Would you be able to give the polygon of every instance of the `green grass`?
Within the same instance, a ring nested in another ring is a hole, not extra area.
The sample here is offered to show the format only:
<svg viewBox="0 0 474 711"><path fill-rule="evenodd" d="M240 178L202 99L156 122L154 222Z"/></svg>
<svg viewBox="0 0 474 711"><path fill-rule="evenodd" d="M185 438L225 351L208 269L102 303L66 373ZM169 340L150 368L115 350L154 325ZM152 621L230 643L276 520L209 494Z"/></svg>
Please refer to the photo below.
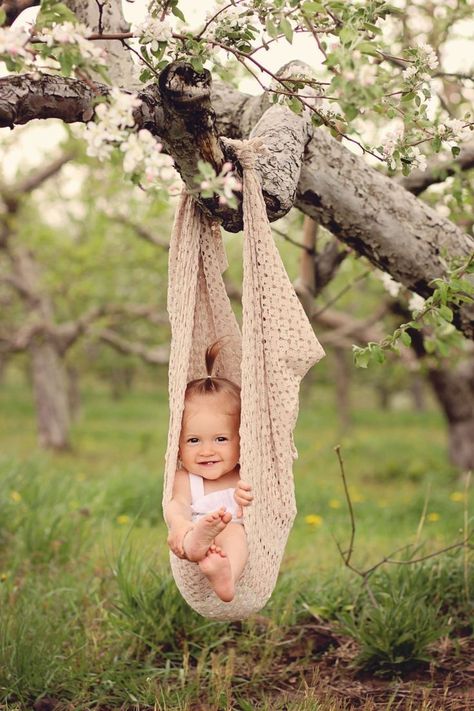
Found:
<svg viewBox="0 0 474 711"><path fill-rule="evenodd" d="M0 390L0 696L5 708L27 708L44 693L72 704L71 709L124 708L190 709L204 692L208 709L243 708L250 697L254 708L280 708L274 697L275 669L282 668L286 647L296 628L304 639L304 625L316 619L344 626L359 643L361 665L391 671L423 658L430 641L469 621L468 594L472 583L466 575L462 551L428 561L424 566L380 569L369 579L372 592L381 604L375 613L359 577L343 566L335 541L346 547L350 537L350 522L334 445L341 444L356 518L354 565L368 567L407 543L421 556L462 538L464 507L462 489L446 458L446 437L442 419L434 409L424 413L377 410L367 390L356 391L353 428L340 437L330 388L304 389L296 437L299 457L294 466L298 511L275 592L262 615L238 624L209 623L190 610L178 594L168 571L166 537L161 511L162 474L167 425L165 384L129 393L123 400L113 401L99 385L85 389L81 416L72 429L73 452L56 455L37 450L33 408L27 389L14 381ZM340 709L340 705L318 701L310 689L295 708ZM406 645L393 656L405 624ZM429 599L429 612L424 615L416 609ZM425 500L427 516L420 526Z"/></svg>

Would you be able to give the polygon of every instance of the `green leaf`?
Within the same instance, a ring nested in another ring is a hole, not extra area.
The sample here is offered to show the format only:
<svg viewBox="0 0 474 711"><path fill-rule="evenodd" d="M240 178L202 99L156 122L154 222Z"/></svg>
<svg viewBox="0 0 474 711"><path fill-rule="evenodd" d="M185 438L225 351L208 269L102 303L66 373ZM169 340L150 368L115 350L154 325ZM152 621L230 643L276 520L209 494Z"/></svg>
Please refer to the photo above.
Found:
<svg viewBox="0 0 474 711"><path fill-rule="evenodd" d="M433 139L432 144L433 148L436 153L438 153L440 150L442 145L442 141L440 136L437 136Z"/></svg>
<svg viewBox="0 0 474 711"><path fill-rule="evenodd" d="M402 331L400 335L400 339L402 343L406 346L410 346L411 342L411 336L406 332L408 331Z"/></svg>
<svg viewBox="0 0 474 711"><path fill-rule="evenodd" d="M184 22L186 22L186 19L184 15L176 3L176 4L173 5L172 10L171 9L173 15L177 17Z"/></svg>
<svg viewBox="0 0 474 711"><path fill-rule="evenodd" d="M353 357L355 366L361 368L367 368L371 355L369 348L362 348L357 346L353 346Z"/></svg>
<svg viewBox="0 0 474 711"><path fill-rule="evenodd" d="M417 95L413 92L408 92L402 96L401 101L405 103L412 101L416 96Z"/></svg>
<svg viewBox="0 0 474 711"><path fill-rule="evenodd" d="M50 26L54 23L61 24L66 21L70 21L77 25L78 20L75 14L64 4L55 0L41 0L40 12L39 13L36 20L35 25L39 29Z"/></svg>
<svg viewBox="0 0 474 711"><path fill-rule="evenodd" d="M293 36L293 29L290 23L287 19L283 17L280 21L279 26L279 30L282 32L289 43L292 44Z"/></svg>
<svg viewBox="0 0 474 711"><path fill-rule="evenodd" d="M291 98L288 103L289 108L295 113L297 114L301 114L303 106L302 105L301 101L296 97L291 97Z"/></svg>
<svg viewBox="0 0 474 711"><path fill-rule="evenodd" d="M367 41L363 41L357 45L357 49L363 54L374 56L378 56L379 54L378 50L377 49L373 43Z"/></svg>
<svg viewBox="0 0 474 711"><path fill-rule="evenodd" d="M363 23L363 27L367 30L375 34L382 34L382 32L380 28L373 24L368 22L364 22L366 23Z"/></svg>
<svg viewBox="0 0 474 711"><path fill-rule="evenodd" d="M307 1L302 4L301 9L304 13L316 13L323 12L324 8L321 2Z"/></svg>
<svg viewBox="0 0 474 711"><path fill-rule="evenodd" d="M356 118L359 114L359 108L352 104L345 107L345 114L347 121L351 121Z"/></svg>
<svg viewBox="0 0 474 711"><path fill-rule="evenodd" d="M276 26L272 20L270 16L267 16L265 23L266 29L271 38L275 39L278 35L278 30Z"/></svg>
<svg viewBox="0 0 474 711"><path fill-rule="evenodd" d="M451 149L451 150L453 157L457 157L459 155L460 151L460 147L458 146L453 146Z"/></svg>
<svg viewBox="0 0 474 711"><path fill-rule="evenodd" d="M0 26L2 26L5 22L6 18L6 14L5 10L1 7L0 8Z"/></svg>
<svg viewBox="0 0 474 711"><path fill-rule="evenodd" d="M381 364L385 361L385 354L382 348L382 347L377 344L370 344L370 352L375 361Z"/></svg>
<svg viewBox="0 0 474 711"><path fill-rule="evenodd" d="M339 37L341 41L344 46L349 46L353 41L353 40L357 38L357 32L353 28L349 26L344 26L339 33Z"/></svg>
<svg viewBox="0 0 474 711"><path fill-rule="evenodd" d="M446 321L451 322L452 322L453 318L453 313L451 309L447 306L445 305L441 305L438 310L441 317L445 319Z"/></svg>

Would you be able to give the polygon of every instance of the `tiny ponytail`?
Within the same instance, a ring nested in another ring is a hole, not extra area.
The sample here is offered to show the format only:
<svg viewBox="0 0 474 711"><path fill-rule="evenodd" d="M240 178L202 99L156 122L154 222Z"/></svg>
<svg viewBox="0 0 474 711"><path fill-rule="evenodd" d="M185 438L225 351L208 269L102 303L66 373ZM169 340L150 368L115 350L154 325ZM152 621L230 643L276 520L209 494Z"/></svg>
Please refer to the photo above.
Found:
<svg viewBox="0 0 474 711"><path fill-rule="evenodd" d="M226 378L219 377L213 375L217 358L222 348L224 337L215 342L206 349L205 354L205 364L207 377L194 380L188 383L185 394L185 402L195 395L216 394L223 392L228 393L236 403L236 407L240 413L240 387Z"/></svg>

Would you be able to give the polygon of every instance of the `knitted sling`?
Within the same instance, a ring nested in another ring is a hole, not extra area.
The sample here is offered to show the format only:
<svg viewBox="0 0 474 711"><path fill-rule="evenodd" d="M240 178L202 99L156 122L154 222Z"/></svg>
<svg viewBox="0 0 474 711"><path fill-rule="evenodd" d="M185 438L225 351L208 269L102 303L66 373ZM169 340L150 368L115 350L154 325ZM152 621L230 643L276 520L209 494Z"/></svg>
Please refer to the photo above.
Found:
<svg viewBox="0 0 474 711"><path fill-rule="evenodd" d="M273 239L258 178L254 168L256 153L262 148L260 139L233 143L243 170L243 324L241 336L222 278L227 262L218 225L202 213L191 196L183 195L175 218L170 247L169 266L168 308L172 332L169 368L169 393L170 415L163 501L164 508L172 496L187 381L206 376L204 352L210 344L225 336L216 364L215 374L241 385L240 464L241 479L251 484L254 496L253 504L243 510L249 556L232 602L222 602L214 593L196 563L183 560L170 553L172 572L180 592L191 607L205 617L221 620L242 619L261 609L269 598L275 585L285 546L296 512L292 467L292 461L297 455L293 441L293 430L297 420L299 382L311 365L319 360L324 354L289 280Z"/></svg>

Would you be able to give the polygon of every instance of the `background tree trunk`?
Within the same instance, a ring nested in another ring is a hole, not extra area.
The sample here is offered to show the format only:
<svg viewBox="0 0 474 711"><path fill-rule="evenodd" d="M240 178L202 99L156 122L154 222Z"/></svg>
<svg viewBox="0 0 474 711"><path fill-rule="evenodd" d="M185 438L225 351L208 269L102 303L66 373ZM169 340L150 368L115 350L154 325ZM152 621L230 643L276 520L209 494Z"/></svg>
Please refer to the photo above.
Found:
<svg viewBox="0 0 474 711"><path fill-rule="evenodd" d="M30 345L30 352L33 384L37 416L38 433L41 446L57 450L70 449L69 432L70 422L66 372L61 358L52 342L46 339L34 339Z"/></svg>
<svg viewBox="0 0 474 711"><path fill-rule="evenodd" d="M474 466L474 359L461 363L456 369L452 370L441 368L429 368L428 377L437 398L442 408L448 424L448 447L450 460L457 467L463 471L473 470Z"/></svg>

